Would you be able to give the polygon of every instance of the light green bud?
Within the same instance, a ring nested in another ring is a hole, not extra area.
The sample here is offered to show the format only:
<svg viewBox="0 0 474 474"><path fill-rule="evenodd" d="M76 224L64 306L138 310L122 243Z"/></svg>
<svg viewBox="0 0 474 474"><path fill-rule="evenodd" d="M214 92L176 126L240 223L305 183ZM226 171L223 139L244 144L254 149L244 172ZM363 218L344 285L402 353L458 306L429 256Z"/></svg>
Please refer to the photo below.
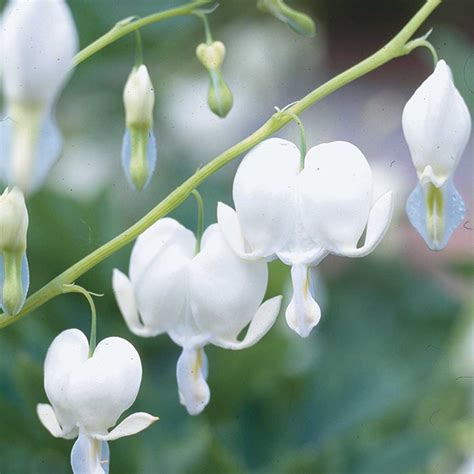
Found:
<svg viewBox="0 0 474 474"><path fill-rule="evenodd" d="M0 252L3 274L3 279L0 291L0 302L3 309L7 314L15 314L19 312L23 306L26 295L28 282L28 269L25 255L27 242L26 240L28 225L28 215L23 194L19 189L15 187L11 191L7 188L4 193L0 196Z"/></svg>
<svg viewBox="0 0 474 474"><path fill-rule="evenodd" d="M208 103L211 110L217 115L222 118L226 117L233 105L233 96L231 91L225 82L219 69L209 70L210 78L210 83L208 97Z"/></svg>
<svg viewBox="0 0 474 474"><path fill-rule="evenodd" d="M299 34L310 37L314 36L316 28L313 20L307 15L292 8L285 4L283 0L258 0L257 6L261 11L271 14L281 21L285 23L293 30Z"/></svg>

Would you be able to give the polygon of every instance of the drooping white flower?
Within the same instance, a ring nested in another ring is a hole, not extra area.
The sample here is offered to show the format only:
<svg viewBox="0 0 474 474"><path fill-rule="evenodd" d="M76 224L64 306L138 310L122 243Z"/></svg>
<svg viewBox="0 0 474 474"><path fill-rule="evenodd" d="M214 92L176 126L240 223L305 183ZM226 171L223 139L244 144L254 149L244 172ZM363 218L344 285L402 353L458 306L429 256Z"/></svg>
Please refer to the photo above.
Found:
<svg viewBox="0 0 474 474"><path fill-rule="evenodd" d="M253 345L261 339L272 326L279 312L281 297L275 297L260 305L265 293L268 277L266 264L262 262L251 262L240 259L227 244L216 224L212 225L204 232L200 252L195 253L196 239L193 233L173 219L165 218L158 221L138 238L131 255L129 278L116 269L113 275L113 287L119 307L130 330L138 335L146 337L167 333L183 350L177 365L177 377L180 400L190 414L195 415L201 412L209 402L210 390L207 384L207 359L203 349L209 343L228 349L242 349ZM237 340L239 333L250 323L244 340Z"/></svg>
<svg viewBox="0 0 474 474"><path fill-rule="evenodd" d="M109 469L109 454L108 441L135 434L149 427L157 418L142 412L131 414L109 432L110 428L116 425L119 418L135 401L141 384L142 368L139 354L129 342L119 337L110 337L103 340L98 344L92 356L89 358L89 344L84 334L76 328L64 331L55 338L48 351L44 366L44 386L50 404L37 404L37 412L41 422L53 436L68 439L78 438L73 447L71 454L71 463L74 474L92 473L96 474L107 473Z"/></svg>
<svg viewBox="0 0 474 474"><path fill-rule="evenodd" d="M64 0L9 0L0 23L0 69L6 107L0 125L0 178L19 187L26 193L34 191L42 184L49 170L59 156L61 148L61 136L54 118L54 104L72 68L72 61L78 47L78 40L74 22L68 7Z"/></svg>
<svg viewBox="0 0 474 474"><path fill-rule="evenodd" d="M29 285L29 272L26 254L27 242L27 234L29 218L23 194L18 188L11 189L7 188L0 197L0 309L11 315L18 313L24 304Z"/></svg>
<svg viewBox="0 0 474 474"><path fill-rule="evenodd" d="M124 89L123 97L126 115L126 130L124 135L122 151L122 162L125 173L132 187L138 190L142 190L149 183L156 164L156 142L153 131L153 110L155 99L154 89L146 66L142 64L138 68L134 68L130 74Z"/></svg>
<svg viewBox="0 0 474 474"><path fill-rule="evenodd" d="M405 136L418 175L419 183L407 200L407 213L411 223L418 231L432 250L440 250L446 246L451 235L463 219L465 211L463 200L453 184L453 175L469 139L471 128L471 119L467 106L454 84L451 70L443 59L437 63L435 70L420 86L406 104L403 112L402 123Z"/></svg>
<svg viewBox="0 0 474 474"><path fill-rule="evenodd" d="M374 203L371 171L366 159L357 147L347 142L335 142L319 145L310 149L305 157L304 168L300 172L300 152L294 144L283 139L273 138L264 141L247 154L238 169L234 180L233 195L236 211L221 202L218 206L218 220L220 227L228 242L237 254L246 259L271 259L277 257L292 268L293 297L286 311L288 325L301 336L307 337L320 318L320 309L313 296L310 267L316 265L329 254L353 257L365 256L374 250L383 237L388 227L392 212L392 192L386 193ZM364 245L358 247L358 243L365 230L366 234Z"/></svg>

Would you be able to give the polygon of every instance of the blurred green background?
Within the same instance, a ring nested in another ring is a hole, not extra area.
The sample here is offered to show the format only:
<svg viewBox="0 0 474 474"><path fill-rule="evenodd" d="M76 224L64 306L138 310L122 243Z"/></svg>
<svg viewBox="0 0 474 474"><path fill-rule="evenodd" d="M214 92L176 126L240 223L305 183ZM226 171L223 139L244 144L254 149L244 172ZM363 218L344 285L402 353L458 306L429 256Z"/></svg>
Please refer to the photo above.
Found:
<svg viewBox="0 0 474 474"><path fill-rule="evenodd" d="M400 116L405 102L430 71L431 59L427 52L418 51L341 90L303 114L309 145L336 139L353 140L367 155L380 188L391 187L397 192L397 211L387 238L378 250L365 259L327 258L320 267L320 282L316 291L323 304L323 318L308 339L300 339L287 328L283 316L261 343L245 351L234 352L208 347L212 400L202 416L189 417L178 400L174 368L180 351L166 336L141 340L127 331L111 292L111 271L115 267L128 271L129 246L81 278L79 284L105 296L97 299L99 340L110 335L124 336L138 348L145 369L141 391L133 410L157 414L162 420L140 435L111 442L111 470L115 473L307 473L342 474L456 473L474 454L473 412L474 390L474 301L471 296L473 272L473 143L469 144L455 180L470 209L447 249L439 254L428 251L402 213L406 196L417 180L401 133ZM244 137L273 112L379 47L407 21L422 1L330 0L288 2L313 16L319 29L315 38L300 38L276 20L257 11L253 0L223 1L211 20L215 39L223 40L228 48L223 73L235 96L235 108L225 121L212 116L206 105L207 75L194 56L195 46L204 39L202 26L196 18L178 18L142 30L145 58L156 89L155 128L159 152L157 174L147 190L139 195L128 188L119 162L124 121L121 93L134 59L134 37L126 37L77 68L58 105L58 117L65 136L65 151L44 189L28 201L30 216L29 245L32 290L36 290L73 263L133 223L203 163ZM68 295L53 300L22 321L0 332L0 473L68 473L71 442L52 438L36 419L35 404L46 401L41 368L49 344L60 331L76 326L88 334L90 319L87 303L78 295ZM432 41L454 70L455 80L472 113L474 101L474 3L470 0L445 1L422 29L422 33L434 26ZM123 17L160 11L179 2L135 0L75 0L70 3L84 47ZM201 188L206 204L206 223L214 223L216 201L231 203L231 184L238 161L209 179ZM272 262L268 296L288 292L288 268ZM193 230L196 224L195 203L191 199L171 214ZM292 125L278 135L297 140L298 130Z"/></svg>

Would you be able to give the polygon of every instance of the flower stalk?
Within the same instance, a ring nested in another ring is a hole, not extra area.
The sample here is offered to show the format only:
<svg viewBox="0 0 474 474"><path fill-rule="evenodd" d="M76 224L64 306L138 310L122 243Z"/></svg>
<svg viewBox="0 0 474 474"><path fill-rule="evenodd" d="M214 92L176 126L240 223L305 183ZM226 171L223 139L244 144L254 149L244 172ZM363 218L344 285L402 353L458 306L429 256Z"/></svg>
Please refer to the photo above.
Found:
<svg viewBox="0 0 474 474"><path fill-rule="evenodd" d="M210 0L197 0L178 7L159 12L140 18L132 16L120 21L113 26L112 29L83 49L74 57L74 65L76 66L80 64L96 53L113 43L124 36L137 30L145 26L159 22L173 17L190 15L194 13L196 9L210 2Z"/></svg>
<svg viewBox="0 0 474 474"><path fill-rule="evenodd" d="M74 282L82 275L135 239L159 219L165 216L185 201L192 191L221 168L282 128L293 120L292 114L299 115L305 110L337 90L396 58L409 54L411 50L407 49L407 43L418 29L441 2L441 0L428 0L396 36L380 49L366 59L344 71L306 95L284 111L276 112L259 128L240 142L226 150L196 172L173 191L154 208L129 228L73 265L28 298L21 312L13 316L0 314L0 328L6 327L22 318L62 292L63 285ZM108 33L87 47L76 56L75 61L76 65L126 34L150 23L175 16L188 14L205 2L201 1L137 20L129 19L127 23L120 23Z"/></svg>

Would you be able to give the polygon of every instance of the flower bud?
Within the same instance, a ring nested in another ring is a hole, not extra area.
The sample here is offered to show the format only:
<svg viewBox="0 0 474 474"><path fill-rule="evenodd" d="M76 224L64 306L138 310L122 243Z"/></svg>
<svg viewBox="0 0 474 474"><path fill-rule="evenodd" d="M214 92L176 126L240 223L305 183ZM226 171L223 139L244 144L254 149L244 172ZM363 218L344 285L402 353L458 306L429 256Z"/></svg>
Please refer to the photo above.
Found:
<svg viewBox="0 0 474 474"><path fill-rule="evenodd" d="M26 257L26 240L28 224L28 215L23 195L18 188L14 188L10 191L8 187L0 197L0 305L7 314L15 314L19 312L25 301L29 280L28 267Z"/></svg>
<svg viewBox="0 0 474 474"><path fill-rule="evenodd" d="M452 233L464 218L465 207L462 199L452 181L454 172L469 140L471 125L471 119L467 106L454 84L451 70L444 60L437 62L435 70L421 85L409 100L404 108L402 120L404 134L418 175L419 184L409 197L407 203L407 213L411 223L423 237L430 248L434 250L440 250L445 247Z"/></svg>
<svg viewBox="0 0 474 474"><path fill-rule="evenodd" d="M208 97L208 103L211 110L217 115L222 118L226 117L233 105L233 96L231 91L225 82L219 69L209 71L210 77L210 83Z"/></svg>
<svg viewBox="0 0 474 474"><path fill-rule="evenodd" d="M64 0L50 0L46 2L10 0L2 16L2 35L0 47L0 66L6 106L4 113L7 119L0 122L0 162L3 166L0 173L6 181L21 188L23 192L31 192L37 189L45 179L49 170L59 156L61 148L61 136L53 117L54 104L72 69L73 58L78 48L77 34L71 14Z"/></svg>
<svg viewBox="0 0 474 474"><path fill-rule="evenodd" d="M133 127L141 126L149 128L153 125L153 110L155 98L153 85L146 66L141 64L138 68L134 68L130 74L124 89L123 97L126 115L126 126Z"/></svg>
<svg viewBox="0 0 474 474"><path fill-rule="evenodd" d="M156 144L152 129L153 123L153 110L155 98L153 86L145 64L133 69L126 84L123 95L126 117L126 129L124 137L122 152L122 161L126 175L132 187L141 191L148 183L155 167L156 159Z"/></svg>
<svg viewBox="0 0 474 474"><path fill-rule="evenodd" d="M279 20L287 24L292 30L301 35L310 37L315 35L315 25L313 20L307 15L287 6L282 0L259 0L257 6L261 11L271 14Z"/></svg>
<svg viewBox="0 0 474 474"><path fill-rule="evenodd" d="M219 41L215 41L212 44L200 43L196 49L196 55L199 60L204 67L209 70L218 69L221 65L224 59L226 50L225 49L225 45Z"/></svg>

